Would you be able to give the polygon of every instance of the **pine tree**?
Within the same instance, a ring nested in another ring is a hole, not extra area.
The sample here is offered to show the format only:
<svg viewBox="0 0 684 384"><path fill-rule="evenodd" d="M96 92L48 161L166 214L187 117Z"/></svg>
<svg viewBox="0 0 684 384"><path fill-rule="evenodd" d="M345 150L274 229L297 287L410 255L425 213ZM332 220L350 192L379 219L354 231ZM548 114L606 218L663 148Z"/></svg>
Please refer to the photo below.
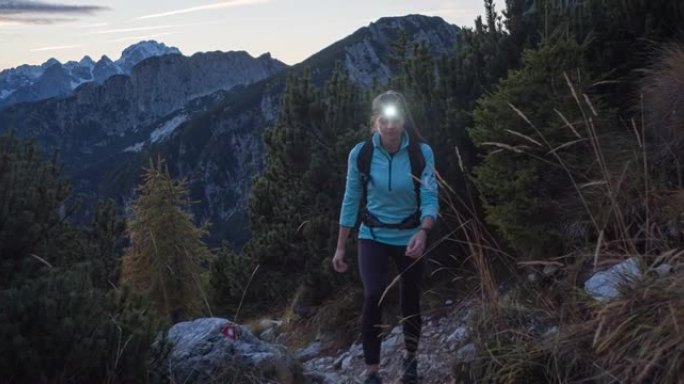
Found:
<svg viewBox="0 0 684 384"><path fill-rule="evenodd" d="M174 321L189 317L201 312L204 295L201 284L201 273L211 259L211 253L202 241L202 237L207 233L205 228L199 228L194 225L189 209L188 192L185 180L173 180L163 161L159 159L145 170L143 183L138 188L138 196L133 205L133 216L129 222L128 232L131 244L123 258L122 275L122 282L140 291L154 302L159 312L168 315Z"/></svg>
<svg viewBox="0 0 684 384"><path fill-rule="evenodd" d="M306 224L301 229L306 240L307 254L303 270L305 293L311 293L311 301L315 303L321 300L333 287L338 275L330 270L330 258L333 254L336 245L340 204L342 200L345 186L348 152L355 144L369 137L369 130L365 124L369 114L367 110L370 103L369 99L363 91L351 83L346 73L338 63L332 77L326 85L322 99L323 109L323 122L319 130L315 132L315 139L310 150L312 155L308 171L304 174L302 185L307 195L315 197L306 206Z"/></svg>
<svg viewBox="0 0 684 384"><path fill-rule="evenodd" d="M484 0L485 5L487 24L487 30L490 35L496 35L497 31L497 16L493 0Z"/></svg>
<svg viewBox="0 0 684 384"><path fill-rule="evenodd" d="M571 122L581 131L586 125L566 80L566 74L578 93L585 93L591 83L591 76L587 73L583 48L576 44L573 39L558 36L546 40L537 50L525 52L522 69L509 73L496 92L481 99L475 113L475 127L468 132L485 154L484 159L475 169L476 182L486 209L486 220L497 227L502 235L524 256L541 257L558 254L575 241L568 233L569 227L581 228L592 225L571 180L565 169L570 169L575 183L586 183L599 176L594 154L586 139L575 145L568 144L582 137L590 136L588 132L575 133L565 121ZM596 115L592 116L592 123L602 136L609 135L613 128L612 113L602 108L598 100L594 100ZM601 137L606 149L621 142L615 138ZM511 105L525 113L524 119ZM555 155L562 156L563 164L558 161Z"/></svg>

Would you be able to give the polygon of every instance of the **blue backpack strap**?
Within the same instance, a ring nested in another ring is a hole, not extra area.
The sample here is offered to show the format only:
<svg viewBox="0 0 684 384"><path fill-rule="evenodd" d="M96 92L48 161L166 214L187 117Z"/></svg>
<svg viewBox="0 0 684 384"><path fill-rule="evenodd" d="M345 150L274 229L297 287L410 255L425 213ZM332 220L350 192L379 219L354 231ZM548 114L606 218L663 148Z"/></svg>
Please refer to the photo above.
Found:
<svg viewBox="0 0 684 384"><path fill-rule="evenodd" d="M408 151L410 160L411 170L416 198L416 211L419 216L421 203L420 196L421 182L422 176L425 166L425 159L423 153L421 149L421 143L412 141L409 145Z"/></svg>

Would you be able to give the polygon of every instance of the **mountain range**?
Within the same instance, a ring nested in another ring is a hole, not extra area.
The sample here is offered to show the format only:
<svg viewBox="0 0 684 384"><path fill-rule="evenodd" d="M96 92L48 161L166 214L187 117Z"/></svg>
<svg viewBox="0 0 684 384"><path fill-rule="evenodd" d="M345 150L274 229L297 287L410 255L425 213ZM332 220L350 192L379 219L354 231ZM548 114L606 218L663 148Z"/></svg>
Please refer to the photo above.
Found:
<svg viewBox="0 0 684 384"><path fill-rule="evenodd" d="M113 75L122 74L130 74L133 67L140 62L152 57L170 54L182 54L179 50L154 41L142 41L126 48L122 53L120 58L115 61L104 55L96 62L89 56L85 56L79 61L69 61L63 64L53 58L40 65L24 65L0 71L0 107L22 102L36 101L56 97L63 97L72 94L74 89L87 82L94 82L100 84Z"/></svg>
<svg viewBox="0 0 684 384"><path fill-rule="evenodd" d="M92 203L96 198L111 197L125 206L134 195L141 171L151 157L160 156L166 160L174 174L188 179L192 199L201 202L193 207L195 216L199 221L211 221L210 241L228 240L238 246L248 239L247 203L253 177L261 172L265 163L262 134L277 118L280 100L288 76L306 71L315 83L322 84L331 76L336 66L343 68L355 83L366 88L375 83L386 83L394 69L389 62L393 42L404 36L409 44L423 41L432 52L442 54L453 52L460 29L438 17L410 16L382 18L327 47L291 68L267 54L255 58L244 52L220 52L198 53L188 57L175 51L143 58L147 54L164 50L140 50L136 47L165 47L162 43L144 42L128 48L116 63L123 71L100 82L93 80L83 83L68 94L39 101L18 103L0 108L0 130L13 129L21 136L35 138L48 153L59 148L65 171L78 191ZM83 215L87 216L92 205L86 203Z"/></svg>

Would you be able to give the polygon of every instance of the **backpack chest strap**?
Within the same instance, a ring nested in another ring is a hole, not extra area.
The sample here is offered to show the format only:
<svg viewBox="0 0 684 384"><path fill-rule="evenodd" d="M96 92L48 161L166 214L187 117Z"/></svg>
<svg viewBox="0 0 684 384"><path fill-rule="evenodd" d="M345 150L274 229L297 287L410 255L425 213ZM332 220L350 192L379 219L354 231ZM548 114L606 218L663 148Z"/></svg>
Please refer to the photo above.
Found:
<svg viewBox="0 0 684 384"><path fill-rule="evenodd" d="M368 184L371 180L371 168L374 145L372 140L368 140L364 144L359 152L357 159L357 166L361 179L362 191L360 205L362 213L358 215L357 226L362 222L370 227L398 228L403 229L414 228L420 225L420 208L421 202L420 195L421 179L425 164L425 160L419 143L410 143L408 148L412 180L416 198L416 211L400 223L396 224L389 224L383 223L369 212L367 208L367 197Z"/></svg>

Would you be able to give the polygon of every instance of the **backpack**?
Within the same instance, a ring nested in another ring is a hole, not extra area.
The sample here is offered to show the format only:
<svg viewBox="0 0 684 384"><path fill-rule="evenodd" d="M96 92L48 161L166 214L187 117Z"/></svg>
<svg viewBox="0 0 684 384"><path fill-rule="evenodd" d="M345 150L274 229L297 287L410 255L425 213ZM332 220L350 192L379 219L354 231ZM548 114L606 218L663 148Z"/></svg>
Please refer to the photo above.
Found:
<svg viewBox="0 0 684 384"><path fill-rule="evenodd" d="M371 180L370 169L374 146L372 140L367 140L360 150L357 159L357 166L361 177L362 191L360 206L360 210L355 228L358 230L361 223L371 228L376 227L403 229L410 229L420 226L420 195L421 179L422 173L425 167L425 161L424 156L420 147L420 143L411 140L408 149L412 176L416 198L416 211L401 222L396 224L391 224L383 223L368 211L367 206L367 188L368 184Z"/></svg>

